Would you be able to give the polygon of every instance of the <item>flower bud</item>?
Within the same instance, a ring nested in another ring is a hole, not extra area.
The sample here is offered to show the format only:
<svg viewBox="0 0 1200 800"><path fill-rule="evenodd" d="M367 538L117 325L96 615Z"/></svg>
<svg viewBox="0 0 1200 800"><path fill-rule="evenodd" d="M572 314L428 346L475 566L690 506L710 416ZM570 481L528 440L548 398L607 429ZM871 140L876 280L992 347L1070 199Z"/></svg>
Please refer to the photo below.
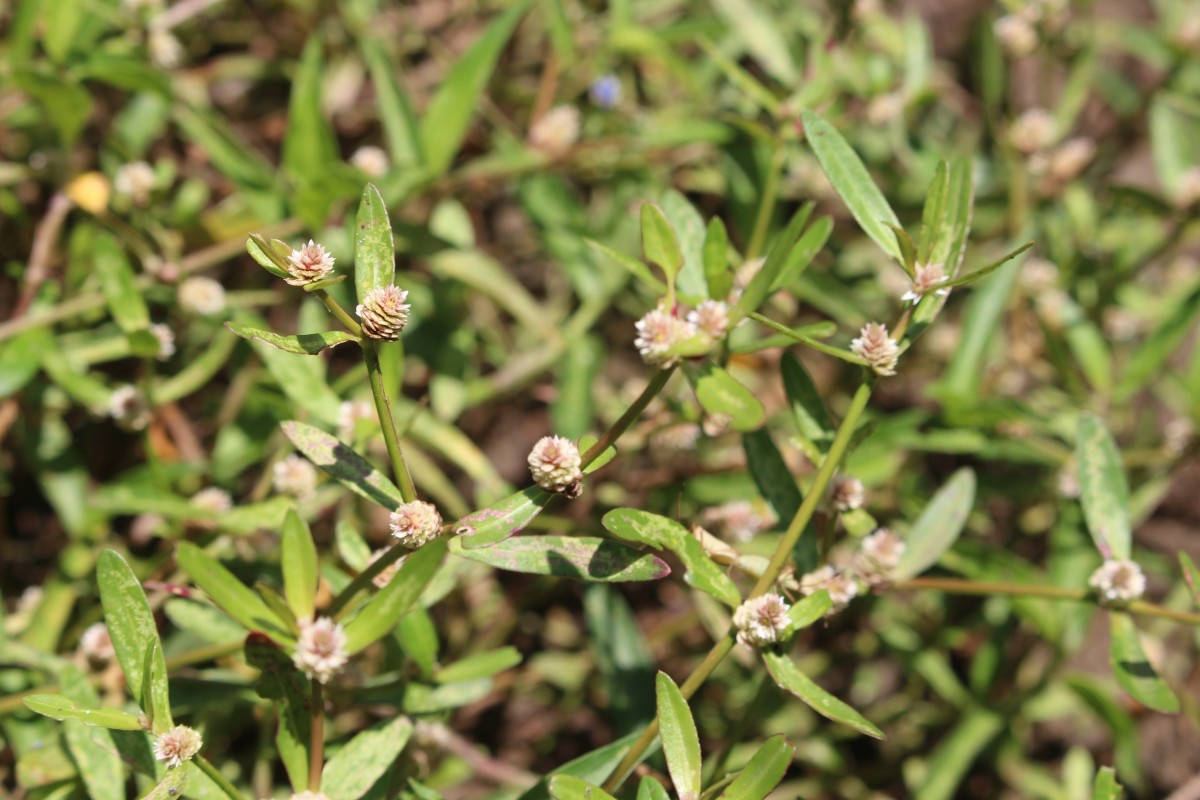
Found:
<svg viewBox="0 0 1200 800"><path fill-rule="evenodd" d="M151 413L145 399L135 386L129 385L123 385L116 388L109 397L108 412L121 428L131 431L144 429L151 419Z"/></svg>
<svg viewBox="0 0 1200 800"><path fill-rule="evenodd" d="M1023 57L1032 53L1037 47L1039 40L1038 33L1032 24L1023 16L1016 14L1010 14L998 18L993 25L993 31L997 39L1006 52L1015 57Z"/></svg>
<svg viewBox="0 0 1200 800"><path fill-rule="evenodd" d="M317 244L311 239L299 249L293 249L288 258L288 271L292 277L286 278L287 283L294 286L304 286L327 278L333 271L335 258L327 252L323 245Z"/></svg>
<svg viewBox="0 0 1200 800"><path fill-rule="evenodd" d="M1092 140L1085 137L1075 137L1068 140L1055 149L1050 157L1049 170L1051 177L1060 182L1067 182L1076 177L1091 161L1094 156L1096 148L1095 144Z"/></svg>
<svg viewBox="0 0 1200 800"><path fill-rule="evenodd" d="M346 636L343 626L326 617L313 621L305 619L300 621L300 634L292 663L306 675L322 684L328 683L331 678L342 671L349 659L349 655L346 650Z"/></svg>
<svg viewBox="0 0 1200 800"><path fill-rule="evenodd" d="M744 601L733 614L733 624L737 630L737 641L742 644L757 648L766 647L786 639L791 631L792 625L789 615L790 607L780 595L771 593Z"/></svg>
<svg viewBox="0 0 1200 800"><path fill-rule="evenodd" d="M158 342L158 351L155 358L160 361L165 361L170 359L175 354L176 350L174 333L169 326L163 323L154 323L149 326L149 330Z"/></svg>
<svg viewBox="0 0 1200 800"><path fill-rule="evenodd" d="M273 487L277 493L290 495L303 499L311 496L315 490L318 475L315 468L310 461L296 454L292 454L273 465Z"/></svg>
<svg viewBox="0 0 1200 800"><path fill-rule="evenodd" d="M837 511L844 512L861 508L865 499L865 491L861 480L848 476L840 476L834 481L831 493L831 498L833 506Z"/></svg>
<svg viewBox="0 0 1200 800"><path fill-rule="evenodd" d="M400 505L390 516L390 534L409 550L414 550L437 538L440 533L442 522L439 512L435 506L427 502L416 500Z"/></svg>
<svg viewBox="0 0 1200 800"><path fill-rule="evenodd" d="M181 63L184 55L184 49L178 38L165 29L155 28L150 31L148 39L148 49L151 61L157 68L166 70L175 68Z"/></svg>
<svg viewBox="0 0 1200 800"><path fill-rule="evenodd" d="M355 309L361 321L364 334L372 339L387 341L397 341L408 320L410 305L405 303L408 293L393 284L372 290Z"/></svg>
<svg viewBox="0 0 1200 800"><path fill-rule="evenodd" d="M351 163L369 177L379 177L387 173L390 168L390 160L387 154L382 148L371 145L366 145L357 149L351 157Z"/></svg>
<svg viewBox="0 0 1200 800"><path fill-rule="evenodd" d="M203 744L200 734L189 726L177 725L157 736L153 746L153 751L155 759L166 763L168 767L177 768L197 755Z"/></svg>
<svg viewBox="0 0 1200 800"><path fill-rule="evenodd" d="M566 494L576 498L582 490L582 483L581 455L576 445L567 438L556 436L547 436L539 440L532 449L527 460L533 479L538 486L547 491Z"/></svg>
<svg viewBox="0 0 1200 800"><path fill-rule="evenodd" d="M898 342L888 336L886 325L872 322L861 328L860 337L852 340L850 347L851 352L863 359L874 372L883 376L894 376L899 354Z"/></svg>
<svg viewBox="0 0 1200 800"><path fill-rule="evenodd" d="M728 307L723 301L706 300L688 314L687 321L700 331L714 339L722 339L728 331L729 326Z"/></svg>
<svg viewBox="0 0 1200 800"><path fill-rule="evenodd" d="M214 486L205 488L193 495L189 502L193 507L215 514L222 514L232 509L232 499L229 493L223 489Z"/></svg>
<svg viewBox="0 0 1200 800"><path fill-rule="evenodd" d="M113 183L113 188L120 194L127 196L137 205L144 206L148 203L156 182L156 177L153 167L145 161L136 161L121 166L117 169Z"/></svg>
<svg viewBox="0 0 1200 800"><path fill-rule="evenodd" d="M1009 132L1009 137L1012 144L1017 150L1027 155L1046 148L1053 143L1056 131L1056 124L1052 115L1043 108L1031 108L1024 112L1012 122Z"/></svg>
<svg viewBox="0 0 1200 800"><path fill-rule="evenodd" d="M1101 602L1105 604L1125 604L1141 597L1145 593L1146 583L1144 574L1137 562L1121 559L1108 559L1090 576L1088 584L1096 590Z"/></svg>
<svg viewBox="0 0 1200 800"><path fill-rule="evenodd" d="M93 624L85 630L80 639L78 651L93 670L101 670L113 661L115 657L115 651L110 634L106 625L102 622Z"/></svg>

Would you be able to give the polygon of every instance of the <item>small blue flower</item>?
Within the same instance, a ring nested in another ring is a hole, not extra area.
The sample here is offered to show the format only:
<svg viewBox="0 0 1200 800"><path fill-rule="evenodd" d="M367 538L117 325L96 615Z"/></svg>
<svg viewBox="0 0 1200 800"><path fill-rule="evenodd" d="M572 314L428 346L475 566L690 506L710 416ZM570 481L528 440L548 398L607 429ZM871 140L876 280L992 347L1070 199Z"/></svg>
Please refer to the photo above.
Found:
<svg viewBox="0 0 1200 800"><path fill-rule="evenodd" d="M595 106L605 109L612 109L619 103L621 94L621 82L615 75L607 74L599 77L592 83L589 89L589 99Z"/></svg>

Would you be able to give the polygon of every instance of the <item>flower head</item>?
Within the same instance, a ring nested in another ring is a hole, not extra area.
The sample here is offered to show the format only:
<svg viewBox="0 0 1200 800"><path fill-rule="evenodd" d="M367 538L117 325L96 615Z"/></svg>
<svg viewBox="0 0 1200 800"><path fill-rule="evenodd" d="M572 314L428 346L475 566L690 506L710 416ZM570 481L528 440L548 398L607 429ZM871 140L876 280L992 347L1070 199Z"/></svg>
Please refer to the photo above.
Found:
<svg viewBox="0 0 1200 800"><path fill-rule="evenodd" d="M295 454L291 454L274 465L273 470L273 486L276 492L283 494L288 494L300 498L307 498L314 492L317 480L317 472L312 463L307 459Z"/></svg>
<svg viewBox="0 0 1200 800"><path fill-rule="evenodd" d="M150 32L148 39L148 49L152 64L161 69L172 69L180 64L184 55L184 49L179 39L163 28L153 28Z"/></svg>
<svg viewBox="0 0 1200 800"><path fill-rule="evenodd" d="M887 527L880 527L862 540L859 552L855 558L855 568L861 578L871 585L885 581L899 563L906 549L905 543Z"/></svg>
<svg viewBox="0 0 1200 800"><path fill-rule="evenodd" d="M199 751L203 743L200 734L189 726L177 725L157 736L153 746L154 758L165 762L168 767L177 768L187 761L191 760Z"/></svg>
<svg viewBox="0 0 1200 800"><path fill-rule="evenodd" d="M1037 46L1039 41L1038 34L1031 22L1022 15L1017 14L1003 15L993 23L993 31L997 39L1005 50L1014 57L1022 57L1031 54Z"/></svg>
<svg viewBox="0 0 1200 800"><path fill-rule="evenodd" d="M117 169L113 183L113 188L120 194L128 196L138 205L146 205L155 186L156 178L153 167L145 161L136 161L121 166Z"/></svg>
<svg viewBox="0 0 1200 800"><path fill-rule="evenodd" d="M126 384L115 388L109 397L108 412L121 428L132 431L140 430L146 427L151 418L150 410L143 395L134 386Z"/></svg>
<svg viewBox="0 0 1200 800"><path fill-rule="evenodd" d="M1090 139L1085 137L1073 137L1057 147L1050 155L1049 170L1052 177L1059 181L1069 181L1078 175L1094 157L1097 145Z"/></svg>
<svg viewBox="0 0 1200 800"><path fill-rule="evenodd" d="M300 634L292 663L306 675L324 685L335 675L342 671L349 659L349 655L346 650L346 636L343 626L326 617L313 621L305 619L300 622Z"/></svg>
<svg viewBox="0 0 1200 800"><path fill-rule="evenodd" d="M357 149L351 157L350 162L369 177L378 177L387 173L390 168L390 161L388 155L382 148L372 145L366 145Z"/></svg>
<svg viewBox="0 0 1200 800"><path fill-rule="evenodd" d="M409 550L414 550L437 538L440 532L442 521L437 508L428 502L415 500L399 506L390 516L390 528L392 536Z"/></svg>
<svg viewBox="0 0 1200 800"><path fill-rule="evenodd" d="M827 591L832 602L829 614L837 613L845 608L858 593L858 586L852 577L830 565L825 565L812 572L805 574L800 580L800 591L806 596L811 595L822 589Z"/></svg>
<svg viewBox="0 0 1200 800"><path fill-rule="evenodd" d="M588 96L590 101L596 106L603 109L612 109L620 102L621 94L621 84L619 78L612 74L605 74L595 79L589 88Z"/></svg>
<svg viewBox="0 0 1200 800"><path fill-rule="evenodd" d="M719 339L725 336L728 331L729 326L728 307L726 303L713 300L705 300L687 315L687 321L700 331L714 339Z"/></svg>
<svg viewBox="0 0 1200 800"><path fill-rule="evenodd" d="M95 623L85 630L80 639L78 651L93 669L102 669L113 661L116 654L108 628L104 623Z"/></svg>
<svg viewBox="0 0 1200 800"><path fill-rule="evenodd" d="M733 623L737 630L737 641L748 646L762 648L784 640L791 631L791 621L788 615L790 607L780 595L769 593L746 601L739 606L733 616Z"/></svg>
<svg viewBox="0 0 1200 800"><path fill-rule="evenodd" d="M950 293L948 288L942 286L948 279L944 272L944 266L940 263L916 263L911 288L901 297L901 301L910 301L917 302L923 297L929 294L944 296Z"/></svg>
<svg viewBox="0 0 1200 800"><path fill-rule="evenodd" d="M348 400L342 402L339 407L338 418L338 434L340 439L347 442L353 441L356 437L357 426L360 421L369 421L374 422L377 418L375 408L372 402L367 400Z"/></svg>
<svg viewBox="0 0 1200 800"><path fill-rule="evenodd" d="M839 476L833 483L831 494L832 503L835 509L842 512L854 510L861 508L865 499L865 491L861 480L848 476Z"/></svg>
<svg viewBox="0 0 1200 800"><path fill-rule="evenodd" d="M389 341L397 341L408 320L410 305L405 302L408 292L394 285L388 285L371 290L355 310L361 320L364 334L373 339Z"/></svg>
<svg viewBox="0 0 1200 800"><path fill-rule="evenodd" d="M582 487L581 455L576 445L567 438L556 436L546 436L539 440L532 449L527 460L532 475L537 485L547 491L577 496Z"/></svg>
<svg viewBox="0 0 1200 800"><path fill-rule="evenodd" d="M325 279L333 272L335 258L327 252L323 245L315 243L311 238L307 244L298 249L293 249L288 258L288 271L292 277L286 278L287 283L294 286L304 286Z"/></svg>
<svg viewBox="0 0 1200 800"><path fill-rule="evenodd" d="M1027 155L1044 149L1054 142L1056 130L1056 124L1052 115L1043 108L1032 108L1027 110L1014 120L1010 128L1009 135L1012 145L1019 151Z"/></svg>
<svg viewBox="0 0 1200 800"><path fill-rule="evenodd" d="M553 108L534 122L529 132L529 144L535 149L552 156L560 155L568 151L579 140L581 129L581 115L576 107L568 105L560 105Z"/></svg>
<svg viewBox="0 0 1200 800"><path fill-rule="evenodd" d="M872 322L861 328L860 337L852 340L850 347L851 352L865 360L875 373L885 376L894 375L899 353L898 343L889 337L886 325Z"/></svg>
<svg viewBox="0 0 1200 800"><path fill-rule="evenodd" d="M1122 559L1108 559L1091 575L1088 582L1098 593L1102 602L1107 603L1123 604L1139 598L1144 594L1146 586L1145 577L1139 565L1134 561Z"/></svg>
<svg viewBox="0 0 1200 800"><path fill-rule="evenodd" d="M677 347L698 333L696 326L659 307L642 317L636 324L637 336L634 343L646 364L664 369L668 369L676 364L679 358L675 351Z"/></svg>
<svg viewBox="0 0 1200 800"><path fill-rule="evenodd" d="M179 304L185 311L204 316L211 316L221 313L225 308L225 293L221 284L211 278L196 276L187 279L180 284L177 293Z"/></svg>
<svg viewBox="0 0 1200 800"><path fill-rule="evenodd" d="M706 509L701 517L704 525L713 529L725 538L735 542L747 542L755 535L771 525L771 519L758 512L750 501L731 501L726 503Z"/></svg>
<svg viewBox="0 0 1200 800"><path fill-rule="evenodd" d="M232 499L229 493L223 489L214 486L198 491L189 501L191 505L199 509L215 514L225 513L232 508Z"/></svg>

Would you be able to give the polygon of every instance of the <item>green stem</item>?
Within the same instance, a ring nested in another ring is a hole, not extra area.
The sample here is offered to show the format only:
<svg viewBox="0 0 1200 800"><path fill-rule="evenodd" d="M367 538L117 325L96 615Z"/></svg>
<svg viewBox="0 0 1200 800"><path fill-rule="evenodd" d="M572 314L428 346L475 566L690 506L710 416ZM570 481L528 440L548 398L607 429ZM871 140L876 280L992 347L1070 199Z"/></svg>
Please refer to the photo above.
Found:
<svg viewBox="0 0 1200 800"><path fill-rule="evenodd" d="M619 439L623 434L643 412L653 398L660 392L676 369L672 368L658 370L640 395L634 402L597 442L582 455L582 467L586 468Z"/></svg>
<svg viewBox="0 0 1200 800"><path fill-rule="evenodd" d="M860 366L869 366L865 360L848 351L825 344L773 320L757 312L750 312L747 316L751 319L806 346L823 353Z"/></svg>
<svg viewBox="0 0 1200 800"><path fill-rule="evenodd" d="M377 412L389 457L400 493L405 503L413 502L416 498L415 486L402 453L389 399L384 386L382 372L375 343L368 339L364 339L361 344Z"/></svg>
<svg viewBox="0 0 1200 800"><path fill-rule="evenodd" d="M325 719L322 687L319 681L312 679L311 684L310 733L308 789L313 792L320 792L324 758L324 727Z"/></svg>
<svg viewBox="0 0 1200 800"><path fill-rule="evenodd" d="M410 551L398 543L394 543L376 559L362 570L331 602L325 613L329 616L335 618L348 606L353 599L372 582L375 577L380 574L396 561Z"/></svg>
<svg viewBox="0 0 1200 800"><path fill-rule="evenodd" d="M759 257L762 253L770 220L775 208L784 156L784 148L777 144L769 166L765 184L756 217L750 240L745 253L745 260L750 261Z"/></svg>
<svg viewBox="0 0 1200 800"><path fill-rule="evenodd" d="M215 766L203 756L198 756L194 759L198 768L215 783L219 786L226 795L233 800L242 800L242 797L236 788Z"/></svg>
<svg viewBox="0 0 1200 800"><path fill-rule="evenodd" d="M361 339L363 335L362 327L358 323L324 288L311 293L316 295L336 319L350 332Z"/></svg>

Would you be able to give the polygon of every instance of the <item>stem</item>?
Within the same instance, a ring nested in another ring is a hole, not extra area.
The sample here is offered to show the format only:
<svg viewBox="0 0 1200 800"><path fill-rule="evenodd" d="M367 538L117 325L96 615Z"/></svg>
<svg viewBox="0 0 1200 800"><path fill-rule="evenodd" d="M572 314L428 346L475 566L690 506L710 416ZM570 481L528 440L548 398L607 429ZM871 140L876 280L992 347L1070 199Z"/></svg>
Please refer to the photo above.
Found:
<svg viewBox="0 0 1200 800"><path fill-rule="evenodd" d="M194 759L197 766L207 776L222 789L227 796L233 800L242 800L242 796L229 780L209 761L204 756L198 755Z"/></svg>
<svg viewBox="0 0 1200 800"><path fill-rule="evenodd" d="M364 339L361 344L376 408L387 450L401 495L405 503L413 502L417 498L414 484L401 450L389 399L383 383L383 378L375 343L368 339Z"/></svg>
<svg viewBox="0 0 1200 800"><path fill-rule="evenodd" d="M964 595L1001 596L1013 596L1050 599L1074 602L1093 602L1094 598L1088 590L1054 586L1039 586L990 581L974 581L954 578L936 577L926 577L895 581L880 589L895 590L931 590ZM1124 610L1135 615L1164 618L1192 625L1200 625L1200 614L1174 610L1143 601L1132 601Z"/></svg>
<svg viewBox="0 0 1200 800"><path fill-rule="evenodd" d="M315 679L311 679L311 690L310 727L311 736L310 740L308 789L313 792L320 792L323 767L324 753L324 724L325 720L324 707L321 684Z"/></svg>
<svg viewBox="0 0 1200 800"><path fill-rule="evenodd" d="M634 402L597 442L582 455L582 468L586 468L619 439L623 434L641 414L652 400L665 385L673 373L675 368L659 369L640 395Z"/></svg>
<svg viewBox="0 0 1200 800"><path fill-rule="evenodd" d="M749 243L745 255L745 260L750 261L758 258L763 249L770 220L775 208L784 154L784 148L777 144L770 163L763 192Z"/></svg>
<svg viewBox="0 0 1200 800"><path fill-rule="evenodd" d="M361 339L363 335L362 329L358 322L353 319L349 314L327 291L322 289L312 293L318 297L335 318L354 335Z"/></svg>
<svg viewBox="0 0 1200 800"><path fill-rule="evenodd" d="M336 619L340 612L369 584L388 567L409 551L397 542L383 552L380 556L362 570L331 602L325 613L329 616Z"/></svg>

